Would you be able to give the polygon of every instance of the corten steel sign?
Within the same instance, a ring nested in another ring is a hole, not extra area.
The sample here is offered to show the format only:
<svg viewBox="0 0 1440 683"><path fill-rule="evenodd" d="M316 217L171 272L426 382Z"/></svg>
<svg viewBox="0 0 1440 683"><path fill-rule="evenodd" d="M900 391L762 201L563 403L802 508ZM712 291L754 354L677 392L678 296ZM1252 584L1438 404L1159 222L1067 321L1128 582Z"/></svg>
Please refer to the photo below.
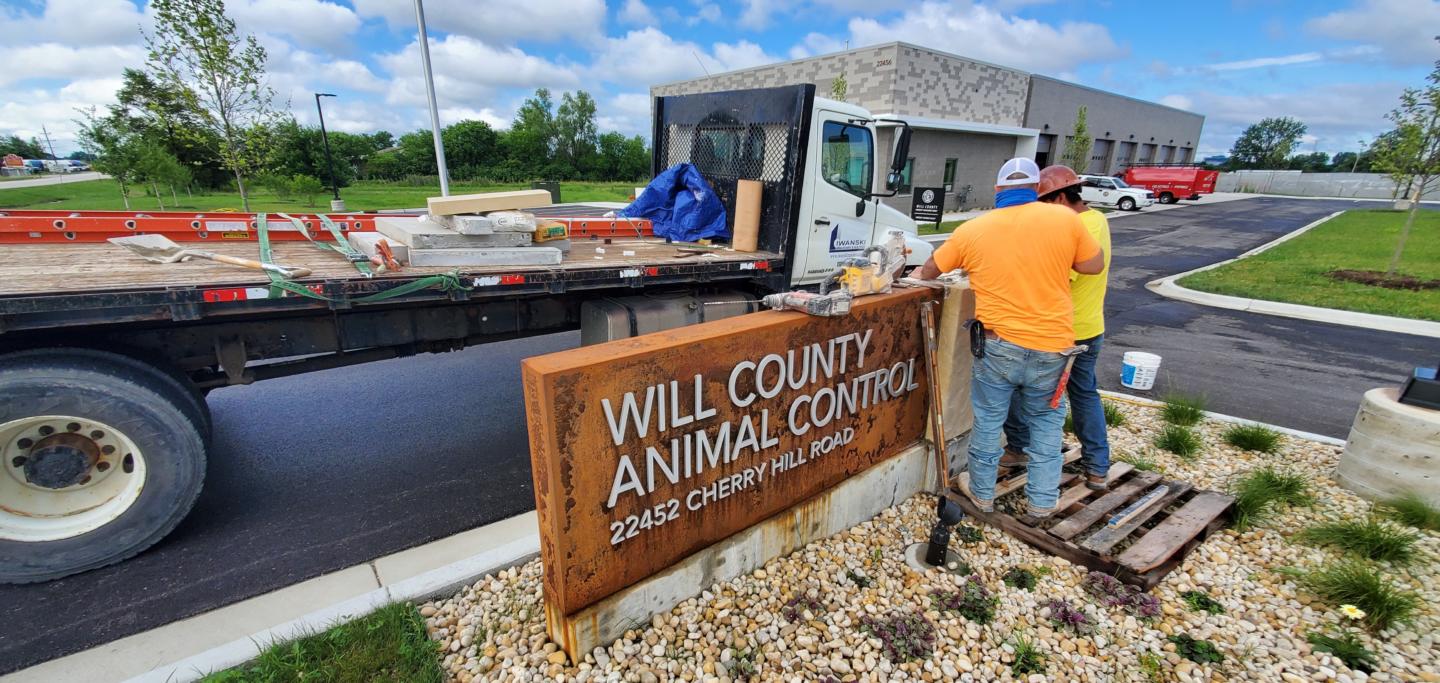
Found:
<svg viewBox="0 0 1440 683"><path fill-rule="evenodd" d="M857 299L849 317L818 318L796 313L766 312L526 359L523 372L548 612L568 616L702 549L825 490L914 444L923 434L927 402L918 308L930 292L908 290Z"/></svg>

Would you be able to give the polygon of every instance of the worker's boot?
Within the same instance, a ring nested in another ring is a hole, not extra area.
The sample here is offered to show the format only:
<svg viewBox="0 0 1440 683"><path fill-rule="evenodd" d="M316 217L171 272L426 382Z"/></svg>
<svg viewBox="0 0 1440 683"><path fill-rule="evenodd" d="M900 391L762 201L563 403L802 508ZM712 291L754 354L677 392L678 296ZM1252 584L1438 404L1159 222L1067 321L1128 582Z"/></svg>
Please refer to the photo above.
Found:
<svg viewBox="0 0 1440 683"><path fill-rule="evenodd" d="M1028 456L1022 451L1011 450L1007 446L999 462L999 466L1005 468L1010 468L1025 467L1028 463Z"/></svg>
<svg viewBox="0 0 1440 683"><path fill-rule="evenodd" d="M987 501L979 498L973 494L968 481L957 482L955 488L967 498L983 513L992 513L995 511L993 499Z"/></svg>
<svg viewBox="0 0 1440 683"><path fill-rule="evenodd" d="M1032 504L1027 502L1027 512L1019 518L1021 522L1029 526L1037 526L1054 515L1057 511L1058 507L1044 508L1040 508Z"/></svg>
<svg viewBox="0 0 1440 683"><path fill-rule="evenodd" d="M1107 476L1086 473L1086 487L1091 490L1096 491L1104 491L1108 489Z"/></svg>

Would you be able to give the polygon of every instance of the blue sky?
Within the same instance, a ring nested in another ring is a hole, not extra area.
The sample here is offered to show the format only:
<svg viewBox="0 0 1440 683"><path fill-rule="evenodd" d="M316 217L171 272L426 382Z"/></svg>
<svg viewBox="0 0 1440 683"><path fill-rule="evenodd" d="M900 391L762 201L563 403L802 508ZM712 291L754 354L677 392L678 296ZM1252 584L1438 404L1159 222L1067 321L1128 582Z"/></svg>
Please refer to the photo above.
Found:
<svg viewBox="0 0 1440 683"><path fill-rule="evenodd" d="M598 99L601 129L646 133L649 85L852 47L902 40L1196 111L1207 116L1200 153L1225 152L1244 126L1266 116L1293 115L1311 126L1304 148L1330 152L1353 150L1387 128L1384 118L1405 86L1419 86L1440 54L1440 0L1343 0L1328 2L1248 0L1172 3L1101 0L1093 2L917 0L427 0L426 9L444 123L473 117L505 127L517 106L535 87L588 90ZM427 125L412 0L229 0L226 5L242 31L255 34L270 53L270 83L302 122L314 121L312 91L323 90L341 95L327 102L327 123L341 130L406 132ZM140 26L149 26L145 3L132 0L0 0L0 35L7 36L6 69L0 72L0 134L40 135L43 123L61 153L73 148L75 109L112 103L121 68L144 63Z"/></svg>

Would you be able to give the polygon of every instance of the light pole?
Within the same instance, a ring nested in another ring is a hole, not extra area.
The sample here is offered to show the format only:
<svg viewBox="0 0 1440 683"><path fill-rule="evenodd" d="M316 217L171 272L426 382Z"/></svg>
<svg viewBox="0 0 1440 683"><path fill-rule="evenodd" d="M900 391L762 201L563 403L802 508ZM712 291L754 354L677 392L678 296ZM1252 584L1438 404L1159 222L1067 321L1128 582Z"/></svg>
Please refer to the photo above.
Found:
<svg viewBox="0 0 1440 683"><path fill-rule="evenodd" d="M449 196L449 182L437 102L422 0L414 0L418 30L418 38L427 93L433 140L436 153L437 167L441 196Z"/></svg>
<svg viewBox="0 0 1440 683"><path fill-rule="evenodd" d="M1357 153L1352 165L1351 173L1354 173L1358 165L1358 161L1361 154L1363 154L1365 146L1365 142L1363 138L1357 141L1361 148L1361 151Z"/></svg>
<svg viewBox="0 0 1440 683"><path fill-rule="evenodd" d="M321 106L321 97L337 97L330 93L314 93L327 163L328 170L333 192L333 198L331 204L331 211L345 211L344 203L340 196L338 188L338 181L334 170L333 159L323 116L323 110Z"/></svg>

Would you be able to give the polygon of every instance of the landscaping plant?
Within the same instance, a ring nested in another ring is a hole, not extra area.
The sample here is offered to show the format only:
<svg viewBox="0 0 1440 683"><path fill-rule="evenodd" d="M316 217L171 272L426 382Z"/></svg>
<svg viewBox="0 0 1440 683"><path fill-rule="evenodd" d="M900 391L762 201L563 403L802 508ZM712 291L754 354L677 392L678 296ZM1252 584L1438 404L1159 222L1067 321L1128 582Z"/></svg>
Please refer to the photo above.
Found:
<svg viewBox="0 0 1440 683"><path fill-rule="evenodd" d="M1158 471L1163 473L1163 468L1153 459L1143 455L1133 454L1121 454L1114 457L1115 461L1129 463L1135 470L1144 471Z"/></svg>
<svg viewBox="0 0 1440 683"><path fill-rule="evenodd" d="M1217 664L1223 661L1224 657L1214 645L1208 641L1195 639L1185 634L1175 634L1166 639L1176 645L1176 653L1182 657L1198 664Z"/></svg>
<svg viewBox="0 0 1440 683"><path fill-rule="evenodd" d="M931 594L931 600L937 610L957 613L971 621L982 625L990 623L993 619L999 600L989 589L985 588L978 577L972 575L963 580L958 591L938 591Z"/></svg>
<svg viewBox="0 0 1440 683"><path fill-rule="evenodd" d="M1112 576L1096 571L1091 571L1082 582L1082 587L1108 607L1122 607L1137 617L1147 619L1159 616L1161 610L1159 600L1135 587L1124 584Z"/></svg>
<svg viewBox="0 0 1440 683"><path fill-rule="evenodd" d="M1170 393L1164 397L1164 404L1161 410L1162 419L1168 424L1186 427L1193 426L1203 419L1207 401L1203 397L1174 393Z"/></svg>
<svg viewBox="0 0 1440 683"><path fill-rule="evenodd" d="M1368 518L1363 521L1336 521L1313 526L1303 531L1297 536L1299 540L1316 545L1327 545L1365 559L1387 561L1403 564L1415 559L1416 552L1414 546L1419 538L1418 534L1404 530L1374 518Z"/></svg>
<svg viewBox="0 0 1440 683"><path fill-rule="evenodd" d="M1230 485L1230 492L1235 498L1232 516L1235 529L1245 531L1273 512L1277 505L1308 505L1313 501L1309 493L1309 482L1304 476L1296 473L1265 466L1250 471Z"/></svg>
<svg viewBox="0 0 1440 683"><path fill-rule="evenodd" d="M1013 645L1015 652L1015 659L1011 667L1012 674L1017 677L1030 674L1042 673L1046 670L1044 664L1045 656L1037 649L1033 640L1026 637L1019 633L1015 634Z"/></svg>
<svg viewBox="0 0 1440 683"><path fill-rule="evenodd" d="M868 588L872 582L870 578L852 569L846 571L846 575L849 580L860 588Z"/></svg>
<svg viewBox="0 0 1440 683"><path fill-rule="evenodd" d="M930 656L934 649L936 633L932 624L922 616L917 614L896 614L883 619L869 616L863 618L861 627L864 632L880 640L882 649L889 660L898 664Z"/></svg>
<svg viewBox="0 0 1440 683"><path fill-rule="evenodd" d="M1273 429L1260 425L1235 425L1226 430L1223 436L1225 442L1237 448L1268 454L1272 454L1278 451L1281 441L1281 434Z"/></svg>
<svg viewBox="0 0 1440 683"><path fill-rule="evenodd" d="M1181 593L1181 597L1186 604L1188 609L1193 612L1207 612L1211 614L1221 614L1226 611L1223 605L1209 596L1205 592L1196 590Z"/></svg>
<svg viewBox="0 0 1440 683"><path fill-rule="evenodd" d="M964 524L960 524L955 529L953 533L954 537L963 543L968 544L986 540L982 530L973 526Z"/></svg>
<svg viewBox="0 0 1440 683"><path fill-rule="evenodd" d="M1047 605L1050 612L1049 620L1058 628L1063 627L1070 628L1077 633L1087 632L1093 627L1093 623L1088 616L1071 605L1068 601L1061 599L1054 599Z"/></svg>
<svg viewBox="0 0 1440 683"><path fill-rule="evenodd" d="M1153 652L1146 652L1139 655L1139 661L1140 669L1145 678L1148 683L1164 683L1169 679L1165 676L1163 665L1164 659Z"/></svg>
<svg viewBox="0 0 1440 683"><path fill-rule="evenodd" d="M1204 444L1194 431L1187 427L1174 424L1166 424L1155 438L1154 446L1170 452L1186 461L1192 461Z"/></svg>
<svg viewBox="0 0 1440 683"><path fill-rule="evenodd" d="M1372 631L1382 631L1392 625L1411 621L1421 605L1421 598L1415 593L1398 588L1369 565L1356 561L1341 561L1330 563L1314 570L1286 572L1296 578L1299 584L1327 601L1337 605L1351 605L1361 611L1363 623Z"/></svg>
<svg viewBox="0 0 1440 683"><path fill-rule="evenodd" d="M757 660L757 651L748 648L743 650L735 650L732 659L726 668L734 678L740 680L749 680L756 677L758 673Z"/></svg>
<svg viewBox="0 0 1440 683"><path fill-rule="evenodd" d="M817 599L801 594L791 598L781 608L782 615L791 623L808 619L805 615L806 611L813 615L825 613L824 604Z"/></svg>
<svg viewBox="0 0 1440 683"><path fill-rule="evenodd" d="M1416 493L1411 492L1384 502L1381 507L1382 511L1389 517L1401 523L1415 528L1433 531L1440 531L1440 508L1431 505L1424 499Z"/></svg>
<svg viewBox="0 0 1440 683"><path fill-rule="evenodd" d="M1008 586L1025 590L1033 590L1037 582L1037 577L1035 573L1023 567L1013 567L1005 572L1002 576L1002 581Z"/></svg>
<svg viewBox="0 0 1440 683"><path fill-rule="evenodd" d="M1107 426L1114 428L1119 427L1124 425L1126 421L1126 416L1118 405L1109 401L1102 401L1102 405Z"/></svg>
<svg viewBox="0 0 1440 683"><path fill-rule="evenodd" d="M1357 633L1342 625L1336 636L1314 631L1307 633L1307 640L1313 647L1317 651L1333 654L1353 670L1369 673L1373 673L1378 662L1373 652L1364 646ZM1354 606L1349 604L1340 606L1339 611L1343 619L1358 621L1366 616L1365 612Z"/></svg>

